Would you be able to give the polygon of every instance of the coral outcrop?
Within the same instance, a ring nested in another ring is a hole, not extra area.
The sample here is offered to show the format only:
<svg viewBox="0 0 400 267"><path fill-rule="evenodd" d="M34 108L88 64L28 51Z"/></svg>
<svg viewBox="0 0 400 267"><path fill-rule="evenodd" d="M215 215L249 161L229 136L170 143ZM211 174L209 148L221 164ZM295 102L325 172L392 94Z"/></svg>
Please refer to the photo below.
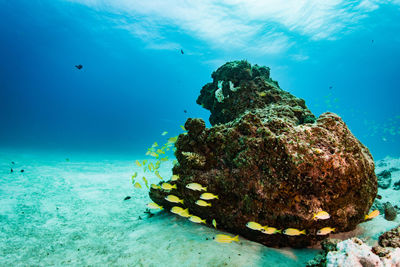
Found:
<svg viewBox="0 0 400 267"><path fill-rule="evenodd" d="M269 246L283 246L302 247L313 244L326 237L315 234L320 229L327 226L336 228L337 232L353 230L359 222L363 221L373 202L377 192L377 179L374 172L374 162L367 148L353 135L339 116L333 113L325 113L316 118L306 106L304 101L281 89L278 84L269 77L269 67L251 66L247 61L228 62L212 74L213 82L204 85L196 102L211 111L210 121L213 126L207 129L202 119L187 119L185 127L189 132L180 135L176 143L176 157L178 162L173 168L173 174L179 175L180 179L176 181L177 189L169 192L160 190L151 189L150 196L154 201L168 209L175 205L165 200L165 196L173 194L184 200L185 205L191 213L206 219L209 225L214 218L219 228ZM250 221L255 221L261 224L282 229L289 228L306 229L306 235L292 236L281 234L267 234L249 229L245 224ZM211 200L212 207L203 207L195 204L202 192L189 190L184 186L189 183L198 183L207 187L207 191L219 196L219 199ZM328 212L331 217L327 220L313 220L313 214L323 210Z"/></svg>
<svg viewBox="0 0 400 267"><path fill-rule="evenodd" d="M379 244L384 247L389 247L400 248L400 226L397 227L383 234L379 237Z"/></svg>
<svg viewBox="0 0 400 267"><path fill-rule="evenodd" d="M395 208L394 208L390 202L386 202L384 206L384 216L386 220L391 221L395 220L397 216L397 212Z"/></svg>
<svg viewBox="0 0 400 267"><path fill-rule="evenodd" d="M400 248L390 248L374 247L372 248L359 239L357 238L352 238L338 243L321 254L307 264L308 267L320 267L325 266L329 267L340 266L374 266L379 267L400 266Z"/></svg>
<svg viewBox="0 0 400 267"><path fill-rule="evenodd" d="M378 187L384 189L386 189L390 187L392 182L391 176L391 172L387 170L385 170L378 174L377 175L378 183Z"/></svg>

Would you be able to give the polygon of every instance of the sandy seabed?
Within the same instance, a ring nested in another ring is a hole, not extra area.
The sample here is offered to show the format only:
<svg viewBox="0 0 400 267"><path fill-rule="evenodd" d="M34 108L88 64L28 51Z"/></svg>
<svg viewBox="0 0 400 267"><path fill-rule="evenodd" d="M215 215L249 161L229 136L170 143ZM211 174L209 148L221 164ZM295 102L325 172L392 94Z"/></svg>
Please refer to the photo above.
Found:
<svg viewBox="0 0 400 267"><path fill-rule="evenodd" d="M0 151L0 266L59 266L63 265L80 266L303 266L318 253L318 249L279 249L269 248L241 237L239 243L221 244L211 239L217 234L222 232L202 225L198 225L164 211L150 217L145 212L147 203L151 202L146 188L134 189L131 182L132 173L139 170L134 165L135 156L130 159L119 159L114 156L109 160L107 155L75 155L59 153L55 154L39 152L22 153ZM381 218L360 225L356 235L368 237L374 243L378 234L395 226L400 222L388 222ZM170 177L172 164L170 161L162 165L160 172L161 176ZM157 178L150 178L147 173L139 173L138 177L146 176L153 183L158 182ZM131 196L131 199L124 201L125 196ZM9 173L11 168L15 169L13 173Z"/></svg>

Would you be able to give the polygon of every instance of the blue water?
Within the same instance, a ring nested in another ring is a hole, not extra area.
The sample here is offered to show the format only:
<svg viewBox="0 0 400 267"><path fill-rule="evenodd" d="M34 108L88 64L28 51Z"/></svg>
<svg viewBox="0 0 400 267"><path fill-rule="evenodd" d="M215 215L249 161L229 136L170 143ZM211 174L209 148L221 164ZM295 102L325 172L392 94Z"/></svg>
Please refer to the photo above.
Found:
<svg viewBox="0 0 400 267"><path fill-rule="evenodd" d="M200 117L208 120L209 113L195 103L201 87L211 80L210 73L228 60L246 59L255 64L271 66L271 77L278 81L282 88L305 100L316 116L328 110L340 114L358 138L369 147L375 159L400 155L400 132L399 77L397 72L400 65L400 6L398 1L336 1L337 5L319 4L312 0L300 8L295 2L283 5L270 4L268 9L255 1L240 5L232 1L199 3L195 4L182 1L152 1L145 3L130 1L64 1L44 0L40 1L0 0L0 128L0 146L9 148L56 149L103 151L128 154L135 150L143 150L164 130L177 133L187 117ZM82 71L74 68L79 64L83 65Z"/></svg>
<svg viewBox="0 0 400 267"><path fill-rule="evenodd" d="M287 261L289 266L299 266L315 255L315 251L276 251L248 241L244 259L235 255L245 246L235 244L230 251L236 258L218 258L218 244L209 245L200 234L213 234L209 228L195 228L185 222L169 223L169 218L161 216L152 226L137 219L150 199L145 191L133 198L136 206L121 206L121 199L132 192L130 177L134 169L132 162L136 159L143 160L146 149L155 141L162 143L160 134L166 130L172 137L182 132L181 127L189 117L201 117L208 123L209 112L195 103L203 85L211 81L211 73L227 61L247 59L249 63L270 66L272 78L278 81L281 88L305 100L307 105L316 116L328 111L339 114L356 137L369 148L375 160L400 156L400 7L400 1L363 0L359 1L290 1L192 1L164 0L142 1L110 0L0 0L0 163L1 201L0 218L7 218L7 228L0 237L14 240L12 247L0 247L0 264L55 265L142 265L161 264L170 253L190 258L184 263L201 262L202 257L191 258L193 250L208 254L203 264L244 266L249 262L265 265ZM154 255L152 245L177 235L178 224L188 232L178 237L180 241L178 251ZM153 236L143 232L130 233L131 221L145 231L159 231L168 227L165 235ZM54 238L51 234L39 242L41 233L57 233L57 240L65 237L68 249L61 243L50 248ZM16 169L28 169L26 174L16 173L14 177L9 173L10 161L16 161ZM75 249L89 246L90 259ZM33 217L32 222L17 215L24 211ZM28 242L19 236L22 230L30 238ZM85 207L77 213L67 209L72 207ZM102 226L112 224L114 228L96 228L100 222ZM190 252L183 240L192 240ZM60 217L57 206L68 211ZM86 217L87 229L80 222L81 217ZM61 228L60 224L70 222L70 228ZM135 246L136 242L146 242L146 247ZM164 168L165 175L169 175L172 168ZM174 258L174 264L180 264L182 259ZM110 242L101 243L112 235ZM81 70L75 68L79 64L84 65ZM74 244L76 237L82 244ZM66 161L70 157L72 166Z"/></svg>

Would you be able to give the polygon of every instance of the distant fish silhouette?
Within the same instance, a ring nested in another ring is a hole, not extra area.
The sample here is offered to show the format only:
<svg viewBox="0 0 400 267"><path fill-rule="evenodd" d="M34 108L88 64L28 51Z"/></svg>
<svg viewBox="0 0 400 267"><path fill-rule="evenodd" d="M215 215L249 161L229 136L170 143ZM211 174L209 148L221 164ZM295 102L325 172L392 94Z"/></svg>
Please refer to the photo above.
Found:
<svg viewBox="0 0 400 267"><path fill-rule="evenodd" d="M84 67L80 64L79 65L75 65L76 68L80 70Z"/></svg>
<svg viewBox="0 0 400 267"><path fill-rule="evenodd" d="M333 87L334 86L329 86L329 89L332 89Z"/></svg>
<svg viewBox="0 0 400 267"><path fill-rule="evenodd" d="M374 40L371 40L372 43L374 43Z"/></svg>
<svg viewBox="0 0 400 267"><path fill-rule="evenodd" d="M10 171L12 174L13 170L12 167Z"/></svg>
<svg viewBox="0 0 400 267"><path fill-rule="evenodd" d="M184 110L184 113L187 113L187 110Z"/></svg>
<svg viewBox="0 0 400 267"><path fill-rule="evenodd" d="M20 169L22 170L19 172L23 173L24 171L24 169Z"/></svg>
<svg viewBox="0 0 400 267"><path fill-rule="evenodd" d="M180 50L181 54L184 54L184 51L182 49Z"/></svg>
<svg viewBox="0 0 400 267"><path fill-rule="evenodd" d="M16 163L12 161L11 164L15 165L14 164Z"/></svg>

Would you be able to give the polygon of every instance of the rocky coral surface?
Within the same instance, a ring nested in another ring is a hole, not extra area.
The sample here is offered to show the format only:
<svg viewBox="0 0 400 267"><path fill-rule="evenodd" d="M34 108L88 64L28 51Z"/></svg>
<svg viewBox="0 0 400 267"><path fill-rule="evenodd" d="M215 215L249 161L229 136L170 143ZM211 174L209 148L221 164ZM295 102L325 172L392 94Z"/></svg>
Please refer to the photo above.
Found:
<svg viewBox="0 0 400 267"><path fill-rule="evenodd" d="M372 205L377 192L377 179L374 172L374 162L367 148L357 140L340 117L332 113L325 113L316 118L306 106L304 101L279 88L278 84L269 78L269 68L250 65L244 61L227 63L212 74L213 82L204 86L197 102L211 111L210 121L213 127L207 129L203 120L189 118L186 123L187 134L181 134L176 143L176 157L178 162L173 169L173 174L179 175L180 179L174 182L177 186L176 190L167 191L151 189L150 196L155 202L169 209L176 204L164 200L168 194L173 194L184 200L184 206L189 208L190 213L202 217L209 225L214 218L219 228L269 246L282 246L303 247L314 243L326 237L315 234L323 227L334 227L338 232L352 230L362 221ZM267 234L249 229L245 226L248 221L253 221L280 229L291 228L306 229L306 235L292 236L281 234ZM211 201L212 207L203 207L195 204L202 192L189 190L185 186L189 183L198 183L206 187L208 191L220 197ZM330 214L330 219L321 221L313 220L313 214L323 210Z"/></svg>
<svg viewBox="0 0 400 267"><path fill-rule="evenodd" d="M356 238L348 239L337 244L336 251L331 251L327 253L326 258L326 265L324 265L328 267L341 266L368 266L385 267L383 266L391 267L400 266L400 249L397 248L391 251L373 248L365 244L360 240ZM381 252L381 257L375 253Z"/></svg>
<svg viewBox="0 0 400 267"><path fill-rule="evenodd" d="M400 226L397 227L383 234L379 237L379 244L384 247L389 247L400 248Z"/></svg>
<svg viewBox="0 0 400 267"><path fill-rule="evenodd" d="M323 251L312 260L307 263L307 267L344 266L371 266L394 267L400 266L400 258L399 227L381 235L384 246L380 240L380 246L370 247L361 240L357 238L353 238L342 241L335 239L330 239L324 240L321 244Z"/></svg>
<svg viewBox="0 0 400 267"><path fill-rule="evenodd" d="M211 114L209 120L212 125L229 122L234 120L241 116L245 111L253 111L259 114L263 118L277 117L288 120L295 124L315 121L315 116L307 108L303 99L298 98L283 90L279 87L278 83L270 78L270 68L256 65L252 66L246 61L236 61L226 63L216 71L212 73L213 82L205 85L201 90L200 95L196 102L206 109L210 110Z"/></svg>

